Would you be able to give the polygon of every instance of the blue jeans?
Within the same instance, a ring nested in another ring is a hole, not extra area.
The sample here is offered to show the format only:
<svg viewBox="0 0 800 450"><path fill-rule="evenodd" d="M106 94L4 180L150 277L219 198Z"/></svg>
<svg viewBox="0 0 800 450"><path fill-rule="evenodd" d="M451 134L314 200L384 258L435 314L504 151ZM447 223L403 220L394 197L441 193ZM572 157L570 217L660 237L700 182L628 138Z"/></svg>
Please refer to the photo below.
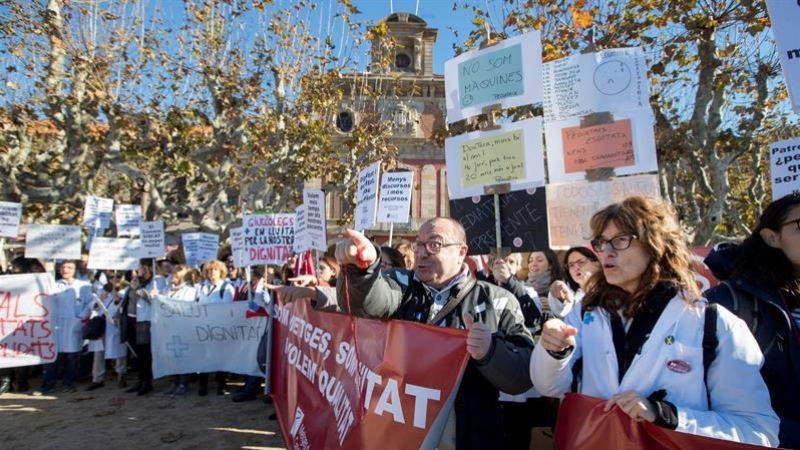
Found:
<svg viewBox="0 0 800 450"><path fill-rule="evenodd" d="M75 383L77 372L78 358L79 352L72 353L58 353L56 361L43 365L43 389L53 389L56 384L59 364L64 360L63 387L72 387Z"/></svg>

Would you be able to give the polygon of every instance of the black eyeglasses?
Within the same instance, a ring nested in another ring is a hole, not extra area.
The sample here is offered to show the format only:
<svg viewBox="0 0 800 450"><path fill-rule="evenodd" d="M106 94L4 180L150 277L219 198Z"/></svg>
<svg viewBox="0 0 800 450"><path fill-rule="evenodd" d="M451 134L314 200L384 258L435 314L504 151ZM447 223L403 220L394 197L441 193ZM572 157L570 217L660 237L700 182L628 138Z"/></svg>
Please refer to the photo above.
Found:
<svg viewBox="0 0 800 450"><path fill-rule="evenodd" d="M781 227L794 223L797 229L800 231L800 218L793 220L781 224Z"/></svg>
<svg viewBox="0 0 800 450"><path fill-rule="evenodd" d="M574 261L567 264L567 268L570 269L575 269L580 268L587 264L589 260L587 259L579 259ZM612 246L613 248L613 243Z"/></svg>
<svg viewBox="0 0 800 450"><path fill-rule="evenodd" d="M628 235L622 235L616 236L610 239L599 238L593 239L590 243L594 250L599 253L603 252L606 248L606 244L609 244L613 250L619 251L628 249L631 245L634 239L639 237L635 235L632 234Z"/></svg>
<svg viewBox="0 0 800 450"><path fill-rule="evenodd" d="M413 242L412 245L414 252L419 252L423 247L429 255L434 255L440 253L441 249L445 247L453 246L462 245L461 243L446 243L439 241L433 241L424 242L420 241Z"/></svg>

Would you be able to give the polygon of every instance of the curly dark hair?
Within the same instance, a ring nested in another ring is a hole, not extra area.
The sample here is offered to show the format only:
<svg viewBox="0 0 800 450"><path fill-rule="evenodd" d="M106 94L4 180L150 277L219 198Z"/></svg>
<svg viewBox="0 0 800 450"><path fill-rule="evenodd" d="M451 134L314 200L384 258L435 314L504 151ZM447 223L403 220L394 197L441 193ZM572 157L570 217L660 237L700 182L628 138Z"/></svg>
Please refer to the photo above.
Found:
<svg viewBox="0 0 800 450"><path fill-rule="evenodd" d="M800 204L800 192L794 192L771 203L763 212L755 229L741 244L741 252L734 264L733 276L741 276L751 280L760 286L778 288L795 297L800 296L800 278L795 267L781 249L775 248L767 244L761 234L762 230L768 229L779 233L786 222L790 210Z"/></svg>
<svg viewBox="0 0 800 450"><path fill-rule="evenodd" d="M632 317L644 303L649 293L660 283L666 282L681 292L685 300L690 304L701 297L691 262L691 254L684 235L671 205L652 198L633 196L619 203L610 205L593 215L590 224L594 238L598 238L609 223L613 222L619 229L637 236L639 242L643 244L651 257L650 263L640 279L638 288L632 293L628 293L618 287L608 283L602 270L592 276L588 283L584 306L588 309L600 307L614 313L622 306L625 317Z"/></svg>

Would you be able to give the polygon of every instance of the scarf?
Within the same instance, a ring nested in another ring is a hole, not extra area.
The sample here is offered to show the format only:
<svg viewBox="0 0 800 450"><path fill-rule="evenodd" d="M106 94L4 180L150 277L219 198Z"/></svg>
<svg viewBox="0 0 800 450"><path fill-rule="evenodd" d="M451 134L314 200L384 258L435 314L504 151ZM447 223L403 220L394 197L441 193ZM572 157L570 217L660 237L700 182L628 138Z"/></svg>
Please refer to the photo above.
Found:
<svg viewBox="0 0 800 450"><path fill-rule="evenodd" d="M533 288L537 293L541 297L547 297L549 293L549 289L551 284L551 275L549 271L548 272L536 273L529 273L525 285Z"/></svg>

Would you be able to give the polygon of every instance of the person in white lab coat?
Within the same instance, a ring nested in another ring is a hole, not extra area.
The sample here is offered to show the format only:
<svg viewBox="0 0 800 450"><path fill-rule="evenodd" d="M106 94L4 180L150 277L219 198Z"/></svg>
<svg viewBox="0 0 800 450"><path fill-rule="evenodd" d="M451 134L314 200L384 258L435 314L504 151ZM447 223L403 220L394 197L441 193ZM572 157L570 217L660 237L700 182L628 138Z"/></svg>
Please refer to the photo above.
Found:
<svg viewBox="0 0 800 450"><path fill-rule="evenodd" d="M581 308L575 308L564 320L552 319L545 323L539 345L534 350L530 365L532 381L537 390L548 396L560 396L571 389L575 361L583 360L577 387L581 394L607 399L604 409L619 408L635 421L646 421L681 432L765 446L777 446L779 421L771 407L768 391L759 371L763 358L758 345L742 321L723 308L718 308L716 324L716 356L705 374L703 359L705 304L701 299L690 263L690 254L681 229L670 206L651 198L631 197L619 203L608 206L591 217L592 247L599 254L602 270L591 278Z"/></svg>
<svg viewBox="0 0 800 450"><path fill-rule="evenodd" d="M106 359L114 359L118 383L123 380L127 372L127 347L121 340L118 320L114 320L120 307L121 297L113 283L106 283L93 300L94 305L91 317L104 316L106 324L102 338L89 341L87 350L94 353L92 372L92 382L86 390L91 391L105 386Z"/></svg>

